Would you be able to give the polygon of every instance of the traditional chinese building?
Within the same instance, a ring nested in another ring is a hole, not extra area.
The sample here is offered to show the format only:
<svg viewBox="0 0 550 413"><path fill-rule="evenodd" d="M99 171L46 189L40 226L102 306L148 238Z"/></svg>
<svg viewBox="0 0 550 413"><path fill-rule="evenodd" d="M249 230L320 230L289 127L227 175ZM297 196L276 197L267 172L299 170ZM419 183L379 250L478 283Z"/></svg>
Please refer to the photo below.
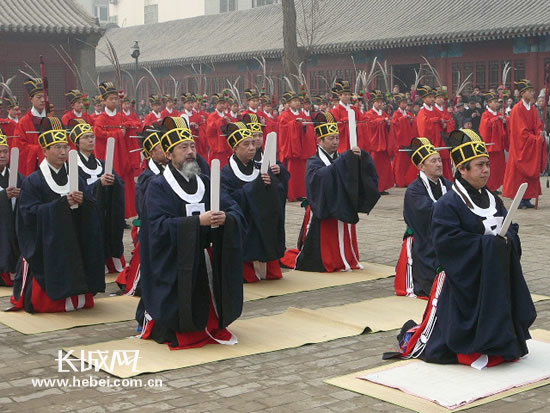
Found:
<svg viewBox="0 0 550 413"><path fill-rule="evenodd" d="M29 108L30 104L23 86L25 76L17 71L20 69L31 75L40 74L40 55L44 57L48 83L49 101L54 104L56 114L61 115L66 106L65 92L77 86L76 77L59 56L52 46L61 51L61 45L82 74L85 89L93 94L95 90L94 82L90 78L95 79L95 47L103 32L96 19L87 14L71 0L42 1L38 0L20 0L16 1L0 0L0 72L6 80L15 74L18 75L9 86L17 97L23 109Z"/></svg>
<svg viewBox="0 0 550 413"><path fill-rule="evenodd" d="M335 0L319 2L312 0L296 0L298 36L308 56L304 69L312 94L326 91L331 80L338 76L354 82L356 70L368 70L375 56L381 62L386 61L392 84L400 84L401 90L408 89L414 81L414 69L418 70L426 57L439 72L443 83L453 93L457 86L459 72L462 79L472 73L470 89L475 85L484 90L502 83L502 70L506 61L513 65L506 86L516 79L527 77L538 87L543 87L544 64L550 63L550 8L545 0L458 1L440 0L415 1ZM163 93L174 93L174 84L170 75L177 79L179 91L218 92L236 79L241 90L256 84L262 72L256 58L265 57L267 72L274 80L276 93L288 88L282 79L283 21L281 4L274 5L215 15L209 15L151 25L112 29L106 35L117 49L122 67L134 73L136 69L135 62L130 56L130 47L138 40L141 52L139 67L150 67L160 80ZM112 68L106 58L98 51L97 58L98 70L103 78L112 78ZM158 92L147 77L140 85L139 97ZM423 64L424 82L438 86ZM131 88L125 75L125 88ZM100 41L99 48L105 50L104 42ZM384 85L379 76L377 87ZM147 74L139 69L139 76Z"/></svg>

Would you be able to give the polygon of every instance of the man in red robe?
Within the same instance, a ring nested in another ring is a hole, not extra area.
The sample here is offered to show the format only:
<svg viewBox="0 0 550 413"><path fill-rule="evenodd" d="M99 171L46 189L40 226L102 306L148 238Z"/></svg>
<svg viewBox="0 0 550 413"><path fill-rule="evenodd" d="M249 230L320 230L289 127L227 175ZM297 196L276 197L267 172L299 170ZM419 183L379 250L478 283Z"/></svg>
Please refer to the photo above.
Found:
<svg viewBox="0 0 550 413"><path fill-rule="evenodd" d="M407 104L407 97L403 94L399 93L393 97L398 106L397 110L394 113L392 118L390 132L390 141L393 142L396 149L403 148L409 145L413 138L417 136L416 125L414 121L414 116L406 110ZM408 152L400 152L396 150L393 154L394 158L393 165L393 169L396 185L398 187L406 187L415 180L418 174L418 170L410 160Z"/></svg>
<svg viewBox="0 0 550 413"><path fill-rule="evenodd" d="M441 113L434 107L436 90L427 85L423 86L419 86L416 91L419 97L423 99L424 103L417 116L417 131L419 136L428 138L433 143L435 147L439 147L446 146L443 142L441 134L445 123L444 119L441 117ZM445 155L442 150L440 154L444 163L443 170L443 176L447 179L452 179L452 172L450 162L445 167L446 161L444 160L448 159L448 151Z"/></svg>
<svg viewBox="0 0 550 413"><path fill-rule="evenodd" d="M394 186L393 172L390 159L389 125L391 124L391 120L383 109L385 102L384 94L379 90L373 90L370 94L373 107L366 113L365 118L367 122L367 140L371 155L375 164L378 175L378 188L381 195L389 194L386 190Z"/></svg>
<svg viewBox="0 0 550 413"><path fill-rule="evenodd" d="M201 140L202 138L202 144L199 144L198 148L204 152L202 153L198 152L204 159L208 159L208 152L209 154L207 135L207 120L210 114L203 108L202 104L206 96L199 94L195 94L195 100L193 103L193 111L197 116L199 128L198 139ZM198 141L196 137L195 139L196 143Z"/></svg>
<svg viewBox="0 0 550 413"><path fill-rule="evenodd" d="M437 146L445 146L445 141L441 134L447 135L448 134L456 129L456 125L452 114L448 111L446 102L447 98L447 86L441 86L436 89L435 94L434 111L438 114L441 121L440 137ZM452 177L452 168L449 150L440 150L439 152L442 160L443 168L443 176L451 181Z"/></svg>
<svg viewBox="0 0 550 413"><path fill-rule="evenodd" d="M349 115L352 110L355 114L355 118L357 122L361 119L361 115L357 108L351 105L351 87L349 82L338 78L333 89L333 93L338 95L339 101L331 111L335 118L338 124L340 136L340 145L338 149L339 152L344 152L350 148L349 139ZM371 149L360 146L363 140L358 128L358 144L361 149L369 151Z"/></svg>
<svg viewBox="0 0 550 413"><path fill-rule="evenodd" d="M488 92L485 96L487 107L482 115L480 125L480 134L485 143L493 145L487 145L491 166L491 173L487 185L490 190L499 194L498 190L503 183L506 165L505 150L508 150L508 141L506 127L506 119L503 114L499 113L499 96L493 92Z"/></svg>
<svg viewBox="0 0 550 413"><path fill-rule="evenodd" d="M258 90L254 88L244 90L244 95L246 100L247 108L243 111L242 116L246 115L251 113L257 115L260 119L266 116L259 108L260 100L260 96Z"/></svg>
<svg viewBox="0 0 550 413"><path fill-rule="evenodd" d="M273 112L273 97L263 94L260 97L260 101L262 105L262 110L265 115L265 125L264 134L266 135L271 132L278 132L278 121L276 117Z"/></svg>
<svg viewBox="0 0 550 413"><path fill-rule="evenodd" d="M180 115L179 111L175 108L176 98L171 96L167 94L162 97L162 100L165 106L166 107L162 110L161 114L162 120L166 117L176 117Z"/></svg>
<svg viewBox="0 0 550 413"><path fill-rule="evenodd" d="M98 159L105 159L106 153L106 144L109 137L115 137L115 147L114 168L124 181L125 185L125 217L129 218L137 215L135 203L136 193L134 177L134 169L132 165L127 159L130 157L126 136L127 129L132 126L123 113L117 111L119 100L118 91L112 82L103 82L99 85L105 105L105 111L96 120L94 126L94 134L96 138L95 155Z"/></svg>
<svg viewBox="0 0 550 413"><path fill-rule="evenodd" d="M232 154L232 151L227 142L225 137L222 133L222 127L228 123L224 110L225 102L219 94L213 94L211 98L212 103L215 107L215 111L208 116L207 123L207 139L209 150L209 155L208 160L210 164L213 159L220 159L220 167L223 168L228 162L229 158Z"/></svg>
<svg viewBox="0 0 550 413"><path fill-rule="evenodd" d="M96 118L103 113L104 109L101 96L99 94L98 96L92 97L91 101L94 106L94 113L93 113L89 115L90 119L90 123L93 127L93 123L94 123Z"/></svg>
<svg viewBox="0 0 550 413"><path fill-rule="evenodd" d="M66 97L71 107L71 109L65 112L62 118L63 125L68 126L71 119L82 119L86 121L86 123L91 124L91 120L89 115L84 109L83 95L81 91L77 89L73 89L65 93L65 97Z"/></svg>
<svg viewBox="0 0 550 413"><path fill-rule="evenodd" d="M161 106L162 108L161 97L158 95L149 95L149 101L151 105L152 110L144 119L143 125L148 127L152 126L153 127L158 126L162 123Z"/></svg>
<svg viewBox="0 0 550 413"><path fill-rule="evenodd" d="M17 99L14 95L4 97L3 100L6 106L7 114L7 118L0 118L0 128L2 128L4 132L7 137L7 142L10 149L13 145L12 141L15 136L17 126L19 119L17 113L20 109Z"/></svg>
<svg viewBox="0 0 550 413"><path fill-rule="evenodd" d="M200 127L203 122L203 118L199 112L194 111L193 107L197 97L192 93L189 92L181 94L180 99L183 104L183 110L179 116L186 118L195 140L197 153L207 160L208 156L208 147L205 136L201 136L201 129Z"/></svg>
<svg viewBox="0 0 550 413"><path fill-rule="evenodd" d="M288 200L292 202L298 200L305 198L306 194L305 173L308 156L306 154L312 152L306 135L305 126L303 123L303 115L301 111L302 97L297 94L293 91L286 92L286 100L289 104L289 109L284 111L279 117L279 134L280 138L279 147L282 157L287 163L287 168L291 175L288 190Z"/></svg>
<svg viewBox="0 0 550 413"><path fill-rule="evenodd" d="M28 78L24 83L24 87L29 95L31 103L31 108L18 122L15 133L15 145L20 149L19 170L26 177L36 170L44 157L43 151L38 142L38 132L40 123L42 118L46 117L45 100L42 79L38 78Z"/></svg>
<svg viewBox="0 0 550 413"><path fill-rule="evenodd" d="M513 107L510 117L510 147L508 163L504 177L503 196L513 199L521 183L528 182L528 187L519 208L534 208L529 199L541 195L540 174L546 168L547 156L546 143L542 124L536 108L532 103L535 91L529 80L523 79L515 83L521 93L521 101Z"/></svg>
<svg viewBox="0 0 550 413"><path fill-rule="evenodd" d="M317 137L314 128L312 118L312 104L311 99L307 94L304 98L301 113L303 118L305 122L305 133L306 143L305 147L307 151L306 156L308 158L314 155L316 151L317 145Z"/></svg>

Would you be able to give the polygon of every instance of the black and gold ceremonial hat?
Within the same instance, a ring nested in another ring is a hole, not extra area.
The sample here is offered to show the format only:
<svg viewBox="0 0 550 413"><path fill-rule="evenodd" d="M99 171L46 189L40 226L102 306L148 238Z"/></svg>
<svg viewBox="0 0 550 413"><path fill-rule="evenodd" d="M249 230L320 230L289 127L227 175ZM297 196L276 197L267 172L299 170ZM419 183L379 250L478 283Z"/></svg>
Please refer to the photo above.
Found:
<svg viewBox="0 0 550 413"><path fill-rule="evenodd" d="M117 95L118 97L118 92L113 82L107 81L109 82L101 82L98 87L100 91L102 99L106 99L108 95L113 94Z"/></svg>
<svg viewBox="0 0 550 413"><path fill-rule="evenodd" d="M318 95L320 96L314 96L313 99L313 103L317 105L326 104L328 105L328 99L324 96Z"/></svg>
<svg viewBox="0 0 550 413"><path fill-rule="evenodd" d="M39 93L43 92L43 82L41 78L27 78L24 83L24 86L30 98Z"/></svg>
<svg viewBox="0 0 550 413"><path fill-rule="evenodd" d="M4 104L6 105L7 109L11 109L15 107L19 106L19 104L17 98L14 96L6 96L2 98Z"/></svg>
<svg viewBox="0 0 550 413"><path fill-rule="evenodd" d="M158 95L150 95L149 97L149 101L151 105L155 105L156 104L161 105L161 97Z"/></svg>
<svg viewBox="0 0 550 413"><path fill-rule="evenodd" d="M163 120L162 129L161 143L165 152L170 151L173 147L182 142L189 141L194 142L192 133L185 119L181 117L167 117Z"/></svg>
<svg viewBox="0 0 550 413"><path fill-rule="evenodd" d="M418 95L420 98L424 98L430 96L435 96L436 91L431 87L427 85L419 85L416 89L416 91Z"/></svg>
<svg viewBox="0 0 550 413"><path fill-rule="evenodd" d="M493 92L489 92L484 94L483 95L487 103L493 100L498 100L500 99L498 94Z"/></svg>
<svg viewBox="0 0 550 413"><path fill-rule="evenodd" d="M212 105L216 105L219 101L223 100L219 93L215 93L211 95L210 100L210 101Z"/></svg>
<svg viewBox="0 0 550 413"><path fill-rule="evenodd" d="M448 96L448 90L447 86L440 86L435 89L435 92L434 97L442 97L447 98Z"/></svg>
<svg viewBox="0 0 550 413"><path fill-rule="evenodd" d="M377 100L381 100L385 101L385 97L384 93L380 90L372 90L370 93L370 102L373 102Z"/></svg>
<svg viewBox="0 0 550 413"><path fill-rule="evenodd" d="M226 137L228 142L229 146L233 149L240 143L246 139L253 137L252 132L243 122L237 122L233 123L229 123L223 127L222 126L222 131Z"/></svg>
<svg viewBox="0 0 550 413"><path fill-rule="evenodd" d="M41 147L44 149L58 143L68 143L67 137L67 133L60 119L56 117L46 117L41 120L39 130L39 134L38 141Z"/></svg>
<svg viewBox="0 0 550 413"><path fill-rule="evenodd" d="M451 132L445 140L448 146L452 147L450 154L454 165L457 167L467 162L480 157L489 157L486 145L478 134L474 131L470 129L458 129Z"/></svg>
<svg viewBox="0 0 550 413"><path fill-rule="evenodd" d="M411 140L410 150L409 155L410 153L411 160L414 165L419 168L420 166L427 158L436 153L438 153L435 147L428 138L424 137L418 137Z"/></svg>
<svg viewBox="0 0 550 413"><path fill-rule="evenodd" d="M264 105L269 105L273 104L273 98L270 96L264 93L262 93L259 98L260 99L260 103Z"/></svg>
<svg viewBox="0 0 550 413"><path fill-rule="evenodd" d="M398 93L393 96L394 101L398 104L402 102L407 100L407 98L405 94L401 93Z"/></svg>
<svg viewBox="0 0 550 413"><path fill-rule="evenodd" d="M143 136L142 145L142 153L146 159L151 159L151 153L155 147L161 144L161 137L159 132L150 129L150 126L146 126L143 131L141 135Z"/></svg>
<svg viewBox="0 0 550 413"><path fill-rule="evenodd" d="M183 103L190 102L194 102L196 101L196 97L193 93L189 92L185 93L182 93L180 97L180 101Z"/></svg>
<svg viewBox="0 0 550 413"><path fill-rule="evenodd" d="M327 136L339 134L338 124L332 113L328 112L315 112L312 117L314 124L314 129L316 134L319 139L323 138Z"/></svg>
<svg viewBox="0 0 550 413"><path fill-rule="evenodd" d="M284 93L283 97L287 103L295 99L303 100L303 97L297 93L293 90L291 90Z"/></svg>
<svg viewBox="0 0 550 413"><path fill-rule="evenodd" d="M533 89L534 88L530 81L527 79L522 79L514 83L517 89L519 89L520 94L521 93L529 89Z"/></svg>
<svg viewBox="0 0 550 413"><path fill-rule="evenodd" d="M97 95L97 96L92 97L92 99L91 99L93 104L95 105L100 104L102 103L102 99L101 95Z"/></svg>
<svg viewBox="0 0 550 413"><path fill-rule="evenodd" d="M72 104L83 98L82 92L81 91L77 89L72 89L74 90L70 90L65 93L65 96L70 104Z"/></svg>
<svg viewBox="0 0 550 413"><path fill-rule="evenodd" d="M177 99L169 94L164 94L162 97L162 102L165 103L171 101L169 102L173 102L177 101Z"/></svg>
<svg viewBox="0 0 550 413"><path fill-rule="evenodd" d="M247 113L243 118L242 122L249 128L252 133L263 133L262 125L257 115L253 113Z"/></svg>
<svg viewBox="0 0 550 413"><path fill-rule="evenodd" d="M333 92L339 95L343 93L351 93L351 87L350 82L342 79L337 79L333 88L332 87Z"/></svg>
<svg viewBox="0 0 550 413"><path fill-rule="evenodd" d="M3 146L8 147L7 137L5 133L1 127L0 128L0 146Z"/></svg>
<svg viewBox="0 0 550 413"><path fill-rule="evenodd" d="M72 142L76 145L78 144L78 140L84 135L88 133L93 133L92 126L83 119L70 119L68 126L70 130L69 135Z"/></svg>
<svg viewBox="0 0 550 413"><path fill-rule="evenodd" d="M254 99L259 99L260 96L258 90L254 88L249 88L251 89L247 89L244 91L245 99L248 101Z"/></svg>

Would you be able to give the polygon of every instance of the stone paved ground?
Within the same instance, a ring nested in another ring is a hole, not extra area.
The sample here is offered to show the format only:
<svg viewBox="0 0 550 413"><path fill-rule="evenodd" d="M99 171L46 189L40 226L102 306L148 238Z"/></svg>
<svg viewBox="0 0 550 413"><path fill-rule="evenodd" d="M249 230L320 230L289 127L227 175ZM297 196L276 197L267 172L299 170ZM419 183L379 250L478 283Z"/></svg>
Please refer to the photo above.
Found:
<svg viewBox="0 0 550 413"><path fill-rule="evenodd" d="M231 412L392 412L407 411L390 404L324 384L324 379L382 365L381 354L395 345L395 331L351 337L309 346L214 363L140 377L163 379L163 388L33 388L30 378L66 378L70 373L58 373L55 358L61 346L81 345L127 337L134 332L135 322L123 322L27 336L0 325L0 411L64 412L153 411L212 412ZM404 227L401 213L404 190L394 188L389 196L384 196L369 217L363 216L358 228L362 260L394 265L398 255ZM254 317L282 312L290 306L313 308L337 305L392 295L393 278L266 299L246 303L243 317ZM523 267L532 292L550 295L550 282L548 278L550 214L549 190L545 189L548 198L541 200L541 210L521 210L518 216L523 245ZM550 395L547 386L517 395L471 410L477 412L522 412L547 411ZM288 207L287 243L290 247L297 237L303 212L297 203ZM550 329L550 302L537 303L538 317L534 327ZM8 299L2 298L0 305L8 307ZM114 291L115 285L109 285L110 292ZM109 377L104 372L97 377Z"/></svg>

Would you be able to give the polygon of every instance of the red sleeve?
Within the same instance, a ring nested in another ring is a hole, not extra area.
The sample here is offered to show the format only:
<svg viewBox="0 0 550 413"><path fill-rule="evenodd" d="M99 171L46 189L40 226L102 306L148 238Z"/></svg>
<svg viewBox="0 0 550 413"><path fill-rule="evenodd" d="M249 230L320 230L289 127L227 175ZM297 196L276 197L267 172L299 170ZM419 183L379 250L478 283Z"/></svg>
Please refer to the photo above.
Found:
<svg viewBox="0 0 550 413"><path fill-rule="evenodd" d="M538 176L541 171L541 167L546 163L543 157L546 157L546 153L542 153L545 147L545 142L540 134L542 127L538 114L536 110L528 111L520 103L512 110L510 119L511 129L510 150L515 153L515 165L522 175L530 177Z"/></svg>

